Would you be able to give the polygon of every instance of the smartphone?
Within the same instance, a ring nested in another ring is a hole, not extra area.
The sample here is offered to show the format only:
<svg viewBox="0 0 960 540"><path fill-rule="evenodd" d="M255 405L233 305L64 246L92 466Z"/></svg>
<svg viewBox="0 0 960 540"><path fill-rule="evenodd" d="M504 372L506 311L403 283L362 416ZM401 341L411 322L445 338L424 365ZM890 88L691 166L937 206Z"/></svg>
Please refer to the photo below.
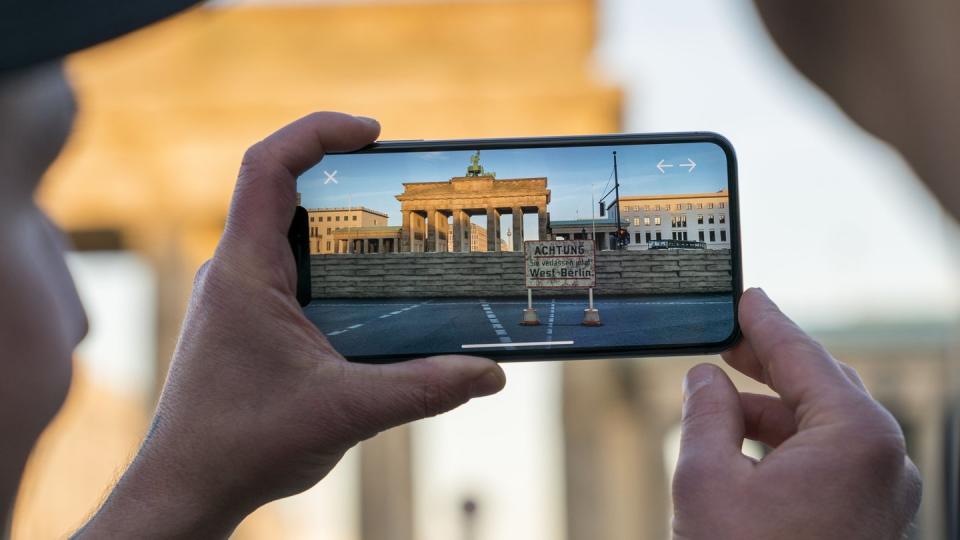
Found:
<svg viewBox="0 0 960 540"><path fill-rule="evenodd" d="M742 290L737 168L733 146L720 134L692 133L434 141L385 141L351 153L330 154L297 180L298 206L289 237L298 270L298 298L306 316L349 361L389 362L437 354L476 354L500 360L559 359L713 353L729 348L738 338L737 307Z"/></svg>

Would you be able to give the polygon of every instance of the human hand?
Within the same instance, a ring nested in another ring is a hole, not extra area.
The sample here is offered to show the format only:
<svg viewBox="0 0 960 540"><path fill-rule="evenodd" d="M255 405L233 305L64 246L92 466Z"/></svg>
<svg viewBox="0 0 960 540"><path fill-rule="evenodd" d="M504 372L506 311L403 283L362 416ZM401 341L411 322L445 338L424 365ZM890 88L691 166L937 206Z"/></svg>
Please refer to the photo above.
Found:
<svg viewBox="0 0 960 540"><path fill-rule="evenodd" d="M736 370L768 385L780 398L738 392L726 374L717 367L706 363L692 368L685 379L681 448L673 485L675 539L900 539L920 504L921 484L917 469L906 454L903 434L891 414L870 396L854 370L840 363L784 315L760 289L750 289L741 298L739 317L744 339L723 357ZM740 453L744 438L759 440L774 449L758 463Z"/></svg>
<svg viewBox="0 0 960 540"><path fill-rule="evenodd" d="M296 271L286 234L295 208L295 178L322 158L324 151L346 151L363 147L376 139L380 127L375 121L336 113L315 113L290 124L248 150L244 158L223 237L214 256L197 275L195 289L152 428L140 452L102 510L82 532L118 537L225 537L251 511L269 501L304 491L324 477L350 447L388 428L450 410L472 398L499 392L506 380L501 369L491 360L464 356L434 357L387 365L354 364L344 360L302 312L295 297Z"/></svg>

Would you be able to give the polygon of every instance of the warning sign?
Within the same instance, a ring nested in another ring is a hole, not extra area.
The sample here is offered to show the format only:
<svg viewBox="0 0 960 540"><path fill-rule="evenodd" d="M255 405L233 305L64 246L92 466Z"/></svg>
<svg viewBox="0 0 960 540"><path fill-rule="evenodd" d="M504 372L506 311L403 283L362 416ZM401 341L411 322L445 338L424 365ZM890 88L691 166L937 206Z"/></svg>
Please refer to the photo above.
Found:
<svg viewBox="0 0 960 540"><path fill-rule="evenodd" d="M589 240L567 240L563 241L524 241L526 288L591 288L595 286L595 244Z"/></svg>

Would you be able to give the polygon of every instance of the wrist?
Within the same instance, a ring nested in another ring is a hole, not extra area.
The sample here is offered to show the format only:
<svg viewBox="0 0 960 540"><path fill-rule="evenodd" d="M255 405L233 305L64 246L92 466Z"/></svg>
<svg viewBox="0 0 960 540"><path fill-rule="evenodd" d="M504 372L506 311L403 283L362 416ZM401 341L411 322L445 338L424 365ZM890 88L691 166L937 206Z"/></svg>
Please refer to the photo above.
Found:
<svg viewBox="0 0 960 540"><path fill-rule="evenodd" d="M74 534L74 539L111 537L162 538L228 538L239 524L253 508L244 509L204 482L170 452L164 451L158 443L147 441L103 504L90 521Z"/></svg>

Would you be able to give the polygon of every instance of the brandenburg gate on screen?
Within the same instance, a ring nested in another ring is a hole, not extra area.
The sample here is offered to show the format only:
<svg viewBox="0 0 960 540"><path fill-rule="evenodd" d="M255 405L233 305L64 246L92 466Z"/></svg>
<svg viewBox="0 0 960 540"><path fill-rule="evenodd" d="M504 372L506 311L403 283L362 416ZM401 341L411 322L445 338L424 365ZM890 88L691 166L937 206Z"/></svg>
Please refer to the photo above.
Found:
<svg viewBox="0 0 960 540"><path fill-rule="evenodd" d="M510 179L496 179L493 173L485 172L479 162L479 152L474 156L465 176L452 178L448 181L434 182L403 183L404 191L395 197L401 202L402 223L400 241L400 252L431 252L448 251L448 245L455 252L466 252L471 250L471 216L486 215L486 237L487 251L500 251L501 215L512 214L512 251L523 251L523 214L537 214L539 239L549 239L549 216L547 210L550 198L546 177ZM452 243L447 238L448 229L453 234Z"/></svg>

